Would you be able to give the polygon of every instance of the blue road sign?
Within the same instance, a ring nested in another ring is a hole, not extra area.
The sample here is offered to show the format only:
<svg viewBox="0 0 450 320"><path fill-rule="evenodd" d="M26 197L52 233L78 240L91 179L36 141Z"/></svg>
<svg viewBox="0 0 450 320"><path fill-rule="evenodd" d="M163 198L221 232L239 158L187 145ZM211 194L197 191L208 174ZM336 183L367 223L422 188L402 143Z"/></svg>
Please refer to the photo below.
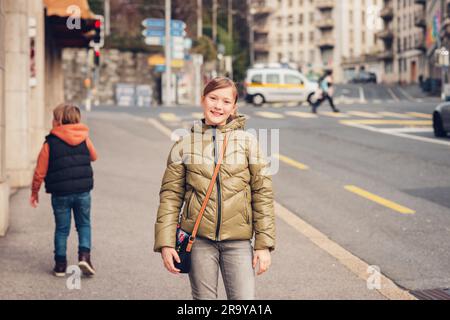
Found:
<svg viewBox="0 0 450 320"><path fill-rule="evenodd" d="M164 29L165 27L165 20L163 19L148 18L144 20L143 19L142 24L143 26L149 29ZM186 23L180 20L171 20L171 29L174 30L184 30L186 27Z"/></svg>
<svg viewBox="0 0 450 320"><path fill-rule="evenodd" d="M164 37L165 35L165 30L163 29L145 29L147 30L143 30L142 34L146 37ZM178 37L182 37L186 35L186 32L183 30L182 30L175 29L171 30L171 36Z"/></svg>

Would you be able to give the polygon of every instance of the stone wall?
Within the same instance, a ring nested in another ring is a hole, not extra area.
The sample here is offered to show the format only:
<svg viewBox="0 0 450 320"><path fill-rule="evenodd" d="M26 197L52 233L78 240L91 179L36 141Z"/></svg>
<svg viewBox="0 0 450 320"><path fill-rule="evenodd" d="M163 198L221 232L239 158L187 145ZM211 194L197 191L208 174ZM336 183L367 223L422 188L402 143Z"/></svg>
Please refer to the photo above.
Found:
<svg viewBox="0 0 450 320"><path fill-rule="evenodd" d="M113 105L116 103L115 98L115 89L117 84L122 83L137 85L150 85L153 90L153 104L158 100L157 79L159 76L147 65L148 54L128 52L124 52L112 49L103 49L101 53L98 88L97 89L94 98L101 105ZM84 81L87 77L93 79L92 70L89 64L88 54L88 50L72 49L65 49L63 52L63 64L64 74L65 100L81 104L83 104L87 96L87 89L85 88Z"/></svg>

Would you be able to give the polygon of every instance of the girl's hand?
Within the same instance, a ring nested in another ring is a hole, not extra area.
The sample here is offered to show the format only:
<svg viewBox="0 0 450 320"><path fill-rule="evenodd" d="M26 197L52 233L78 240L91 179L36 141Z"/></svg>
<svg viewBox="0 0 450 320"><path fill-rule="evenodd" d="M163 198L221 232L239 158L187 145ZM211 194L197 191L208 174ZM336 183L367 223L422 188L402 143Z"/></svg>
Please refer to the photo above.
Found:
<svg viewBox="0 0 450 320"><path fill-rule="evenodd" d="M31 206L34 208L37 208L39 201L39 199L38 194L32 194L30 197L29 201Z"/></svg>
<svg viewBox="0 0 450 320"><path fill-rule="evenodd" d="M178 274L180 271L179 269L175 268L174 263L174 259L179 263L180 263L180 259L175 249L170 247L163 247L161 251L161 257L162 257L165 268L170 272L174 274Z"/></svg>
<svg viewBox="0 0 450 320"><path fill-rule="evenodd" d="M259 269L256 275L260 275L268 270L271 264L271 257L269 249L266 249L262 250L254 250L253 265L254 270L259 259Z"/></svg>

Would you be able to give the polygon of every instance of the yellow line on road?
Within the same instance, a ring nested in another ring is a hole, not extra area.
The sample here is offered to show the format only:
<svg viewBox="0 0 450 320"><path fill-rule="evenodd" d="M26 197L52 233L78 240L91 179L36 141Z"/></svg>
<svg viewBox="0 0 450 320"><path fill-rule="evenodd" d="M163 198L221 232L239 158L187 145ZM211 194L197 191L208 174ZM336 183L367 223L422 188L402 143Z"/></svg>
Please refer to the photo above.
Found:
<svg viewBox="0 0 450 320"><path fill-rule="evenodd" d="M415 117L428 119L432 119L432 115L423 113L413 112L408 112L407 114L412 116Z"/></svg>
<svg viewBox="0 0 450 320"><path fill-rule="evenodd" d="M358 187L350 185L346 185L345 188L346 190L356 194L367 199L377 203L395 211L399 212L403 214L413 214L416 212L413 210L386 199L371 193Z"/></svg>
<svg viewBox="0 0 450 320"><path fill-rule="evenodd" d="M288 111L284 113L287 115L302 118L317 118L317 115L305 112L293 111Z"/></svg>
<svg viewBox="0 0 450 320"><path fill-rule="evenodd" d="M190 114L193 116L191 117L194 117L196 119L200 119L204 118L204 113L200 112L194 112Z"/></svg>
<svg viewBox="0 0 450 320"><path fill-rule="evenodd" d="M284 115L272 112L260 111L254 113L262 117L272 119L279 119L284 118Z"/></svg>
<svg viewBox="0 0 450 320"><path fill-rule="evenodd" d="M338 113L326 111L322 112L319 112L320 115L323 115L336 118L348 118L349 116L349 115L342 113Z"/></svg>
<svg viewBox="0 0 450 320"><path fill-rule="evenodd" d="M290 158L289 157L278 154L274 154L274 158L275 157L287 164L288 164L300 170L308 170L309 168L308 166Z"/></svg>
<svg viewBox="0 0 450 320"><path fill-rule="evenodd" d="M355 123L353 124L375 125L388 125L386 124L393 125L414 126L430 126L432 125L432 121L426 120L388 120L364 119L362 120L341 120L340 123L345 124L350 124Z"/></svg>
<svg viewBox="0 0 450 320"><path fill-rule="evenodd" d="M361 117L377 119L375 118L383 118L380 115L368 112L356 111L349 111L348 114Z"/></svg>
<svg viewBox="0 0 450 320"><path fill-rule="evenodd" d="M412 117L411 115L407 115L399 113L391 112L379 112L377 113L383 116L396 118L405 119L411 119Z"/></svg>
<svg viewBox="0 0 450 320"><path fill-rule="evenodd" d="M169 122L176 122L181 120L173 113L160 113L159 116L162 120Z"/></svg>

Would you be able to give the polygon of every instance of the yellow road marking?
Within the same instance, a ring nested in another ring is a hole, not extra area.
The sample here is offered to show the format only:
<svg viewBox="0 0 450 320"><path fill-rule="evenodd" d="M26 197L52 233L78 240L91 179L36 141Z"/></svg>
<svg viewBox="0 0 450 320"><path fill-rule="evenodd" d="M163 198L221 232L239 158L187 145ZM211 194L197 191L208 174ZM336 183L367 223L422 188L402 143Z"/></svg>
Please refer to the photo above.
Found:
<svg viewBox="0 0 450 320"><path fill-rule="evenodd" d="M259 111L254 113L262 117L272 119L279 119L284 118L284 115L278 114L278 113L262 111Z"/></svg>
<svg viewBox="0 0 450 320"><path fill-rule="evenodd" d="M204 114L201 112L194 112L190 114L193 115L191 116L197 119L201 119L204 118Z"/></svg>
<svg viewBox="0 0 450 320"><path fill-rule="evenodd" d="M371 193L367 191L352 185L348 185L344 187L346 190L356 194L367 199L377 203L393 210L399 212L403 214L413 214L416 212L413 210L386 199Z"/></svg>
<svg viewBox="0 0 450 320"><path fill-rule="evenodd" d="M320 115L323 115L336 118L348 118L349 116L349 115L342 113L338 113L326 111L324 112L319 112Z"/></svg>
<svg viewBox="0 0 450 320"><path fill-rule="evenodd" d="M412 116L415 117L428 119L432 119L432 115L423 113L413 112L408 112L407 114Z"/></svg>
<svg viewBox="0 0 450 320"><path fill-rule="evenodd" d="M317 118L317 115L305 112L293 111L287 111L289 112L285 112L285 114L296 117L303 118Z"/></svg>
<svg viewBox="0 0 450 320"><path fill-rule="evenodd" d="M181 120L173 113L160 113L159 116L162 120L169 122L176 122Z"/></svg>
<svg viewBox="0 0 450 320"><path fill-rule="evenodd" d="M374 119L379 118L383 118L380 115L372 113L359 111L349 111L348 114L361 117L368 118L372 118Z"/></svg>
<svg viewBox="0 0 450 320"><path fill-rule="evenodd" d="M411 116L405 115L405 114L390 112L379 112L377 113L383 116L396 118L405 119L411 119Z"/></svg>
<svg viewBox="0 0 450 320"><path fill-rule="evenodd" d="M374 125L382 125L386 124L393 125L414 126L431 126L433 121L425 120L379 120L363 119L365 120L344 120L340 121L340 123L345 124L350 124L355 123L353 124Z"/></svg>
<svg viewBox="0 0 450 320"><path fill-rule="evenodd" d="M308 166L290 158L289 157L278 154L274 154L274 158L275 157L284 162L298 169L303 170L308 170L309 168Z"/></svg>

